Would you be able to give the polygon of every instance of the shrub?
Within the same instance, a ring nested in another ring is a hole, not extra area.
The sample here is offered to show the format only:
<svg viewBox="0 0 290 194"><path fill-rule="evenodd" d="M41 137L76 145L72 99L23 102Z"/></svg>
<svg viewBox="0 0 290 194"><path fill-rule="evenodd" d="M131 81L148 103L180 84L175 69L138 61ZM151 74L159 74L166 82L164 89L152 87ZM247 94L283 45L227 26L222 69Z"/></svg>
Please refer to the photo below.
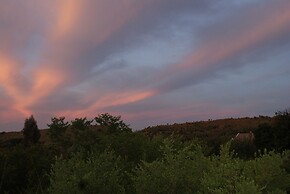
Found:
<svg viewBox="0 0 290 194"><path fill-rule="evenodd" d="M195 193L200 190L200 177L202 176L208 165L208 160L203 155L201 147L197 145L188 146L184 147L179 150L173 147L173 142L166 140L162 148L163 158L159 160L151 162L143 162L135 171L135 173L132 178L136 189L136 193L146 193L150 194L155 193Z"/></svg>
<svg viewBox="0 0 290 194"><path fill-rule="evenodd" d="M49 189L49 193L109 193L124 193L124 188L122 184L122 172L121 161L119 157L115 156L115 154L109 151L106 151L102 153L92 152L87 155L80 152L73 155L73 157L67 160L59 158L53 166L51 173L51 185Z"/></svg>

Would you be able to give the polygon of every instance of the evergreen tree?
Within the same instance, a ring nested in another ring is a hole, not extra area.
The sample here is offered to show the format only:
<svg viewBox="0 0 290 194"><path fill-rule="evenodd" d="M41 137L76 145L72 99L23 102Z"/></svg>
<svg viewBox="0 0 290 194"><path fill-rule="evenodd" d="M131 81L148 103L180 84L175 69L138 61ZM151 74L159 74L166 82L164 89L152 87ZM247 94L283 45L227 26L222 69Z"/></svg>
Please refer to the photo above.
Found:
<svg viewBox="0 0 290 194"><path fill-rule="evenodd" d="M37 143L40 137L40 132L38 128L37 123L32 114L29 118L26 118L24 125L24 127L22 131L24 136L24 142L27 144L31 143L33 144Z"/></svg>

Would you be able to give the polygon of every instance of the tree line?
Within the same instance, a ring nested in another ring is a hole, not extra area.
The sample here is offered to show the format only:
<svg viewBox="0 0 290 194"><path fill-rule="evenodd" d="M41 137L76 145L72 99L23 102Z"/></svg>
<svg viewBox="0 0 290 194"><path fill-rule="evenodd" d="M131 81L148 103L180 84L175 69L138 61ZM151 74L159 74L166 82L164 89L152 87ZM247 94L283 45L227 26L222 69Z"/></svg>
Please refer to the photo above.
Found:
<svg viewBox="0 0 290 194"><path fill-rule="evenodd" d="M290 125L290 116L288 110L275 114L273 124L263 124L253 131L255 135L254 143L240 141L237 145L230 141L225 144L219 146L218 153L211 151L215 150L202 139L193 138L189 139L176 135L165 136L161 134L152 137L140 132L135 132L118 116L113 116L107 113L98 115L92 120L85 118L77 118L70 122L66 121L64 117L53 117L48 127L49 144L40 144L39 139L41 134L37 126L37 122L33 116L26 118L22 132L24 137L21 143L5 148L0 148L0 193L149 193L287 193L290 189L289 139Z"/></svg>

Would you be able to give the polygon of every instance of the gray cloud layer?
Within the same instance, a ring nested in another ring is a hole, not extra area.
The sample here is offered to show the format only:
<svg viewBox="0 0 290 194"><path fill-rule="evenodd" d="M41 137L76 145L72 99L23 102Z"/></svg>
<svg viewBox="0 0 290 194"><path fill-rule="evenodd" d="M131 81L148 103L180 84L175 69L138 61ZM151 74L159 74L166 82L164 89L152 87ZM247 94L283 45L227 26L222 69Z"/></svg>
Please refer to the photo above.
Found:
<svg viewBox="0 0 290 194"><path fill-rule="evenodd" d="M289 1L284 0L272 1L217 1L165 0L115 1L111 0L91 1L86 0L73 2L68 0L61 1L53 0L48 2L27 0L19 2L4 0L0 0L0 69L0 127L18 128L23 119L30 114L34 114L42 127L52 115L65 116L71 119L77 116L91 116L108 111L122 116L136 127L144 127L150 123L166 122L167 118L173 122L184 121L188 119L206 119L210 117L237 116L248 114L266 114L288 105L289 92L285 92L284 88L289 86L289 79L285 73L289 71L290 26ZM155 56L152 58L138 59L135 50L144 55ZM282 69L271 75L276 66ZM241 84L248 84L253 87L247 87ZM267 90L258 90L266 86ZM153 52L160 52L161 57ZM160 47L160 51L154 47Z"/></svg>

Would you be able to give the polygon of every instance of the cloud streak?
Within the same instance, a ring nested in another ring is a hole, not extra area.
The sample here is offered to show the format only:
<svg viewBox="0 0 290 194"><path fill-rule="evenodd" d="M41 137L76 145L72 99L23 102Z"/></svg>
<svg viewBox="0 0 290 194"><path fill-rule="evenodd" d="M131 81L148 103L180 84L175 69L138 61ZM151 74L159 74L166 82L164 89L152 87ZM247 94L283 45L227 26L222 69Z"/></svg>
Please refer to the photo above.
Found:
<svg viewBox="0 0 290 194"><path fill-rule="evenodd" d="M231 38L222 34L215 34L215 39L208 41L202 42L198 49L183 59L180 63L172 65L159 74L155 80L165 80L165 82L159 86L159 91L168 91L180 88L189 85L203 77L205 77L205 74L211 73L216 71L224 66L228 65L228 61L232 61L231 67L235 65L235 60L245 53L249 53L253 50L263 46L263 43L275 39L288 36L290 32L290 12L289 14L290 3L288 1L282 5L276 6L271 5L273 13L263 12L258 12L262 10L252 10L251 17L259 17L263 19L252 23L248 22L247 28L240 29L236 34L231 34ZM170 78L167 81L166 77Z"/></svg>
<svg viewBox="0 0 290 194"><path fill-rule="evenodd" d="M285 55L280 60L277 54L289 51L290 17L290 2L285 0L271 1L246 1L238 3L225 1L155 0L122 0L117 2L113 0L91 1L87 0L39 1L28 0L17 3L6 0L0 0L0 108L0 126L11 126L11 128L20 128L19 121L32 114L39 117L39 122L43 127L50 116L66 116L72 118L82 116L94 116L102 112L110 111L122 115L136 126L143 127L158 117L158 121L165 122L167 118L183 121L191 116L200 118L194 109L204 110L204 117L233 114L238 115L239 110L255 112L249 109L245 110L237 105L227 106L225 101L218 99L209 100L208 93L216 89L208 82L212 80L221 79L227 80L223 76L232 78L236 71L240 71L247 75L251 74L247 68L251 66L253 71L257 71L264 61L266 65L263 71L258 73L261 77L255 84L259 87L263 86L264 76L275 64L265 61L265 58L277 59L283 72L288 71L286 62L289 58ZM198 88L201 83L207 85L199 95L193 95L191 89ZM252 89L245 89L244 95L238 90L236 95L228 93L230 101L237 96L244 96L246 92L250 93ZM135 49L145 56L153 56L153 58L138 59ZM217 107L216 103L223 104L226 110L219 107L217 112L210 106ZM280 92L278 96L285 100L289 94ZM224 81L219 87L224 88L228 87L228 82ZM282 79L277 75L272 79L278 82ZM161 47L160 54L153 53L159 50L154 46ZM174 110L178 112L174 117L170 112ZM241 82L249 81L238 76ZM266 113L273 108L269 106ZM287 104L283 101L276 104ZM253 95L252 101L257 101Z"/></svg>

